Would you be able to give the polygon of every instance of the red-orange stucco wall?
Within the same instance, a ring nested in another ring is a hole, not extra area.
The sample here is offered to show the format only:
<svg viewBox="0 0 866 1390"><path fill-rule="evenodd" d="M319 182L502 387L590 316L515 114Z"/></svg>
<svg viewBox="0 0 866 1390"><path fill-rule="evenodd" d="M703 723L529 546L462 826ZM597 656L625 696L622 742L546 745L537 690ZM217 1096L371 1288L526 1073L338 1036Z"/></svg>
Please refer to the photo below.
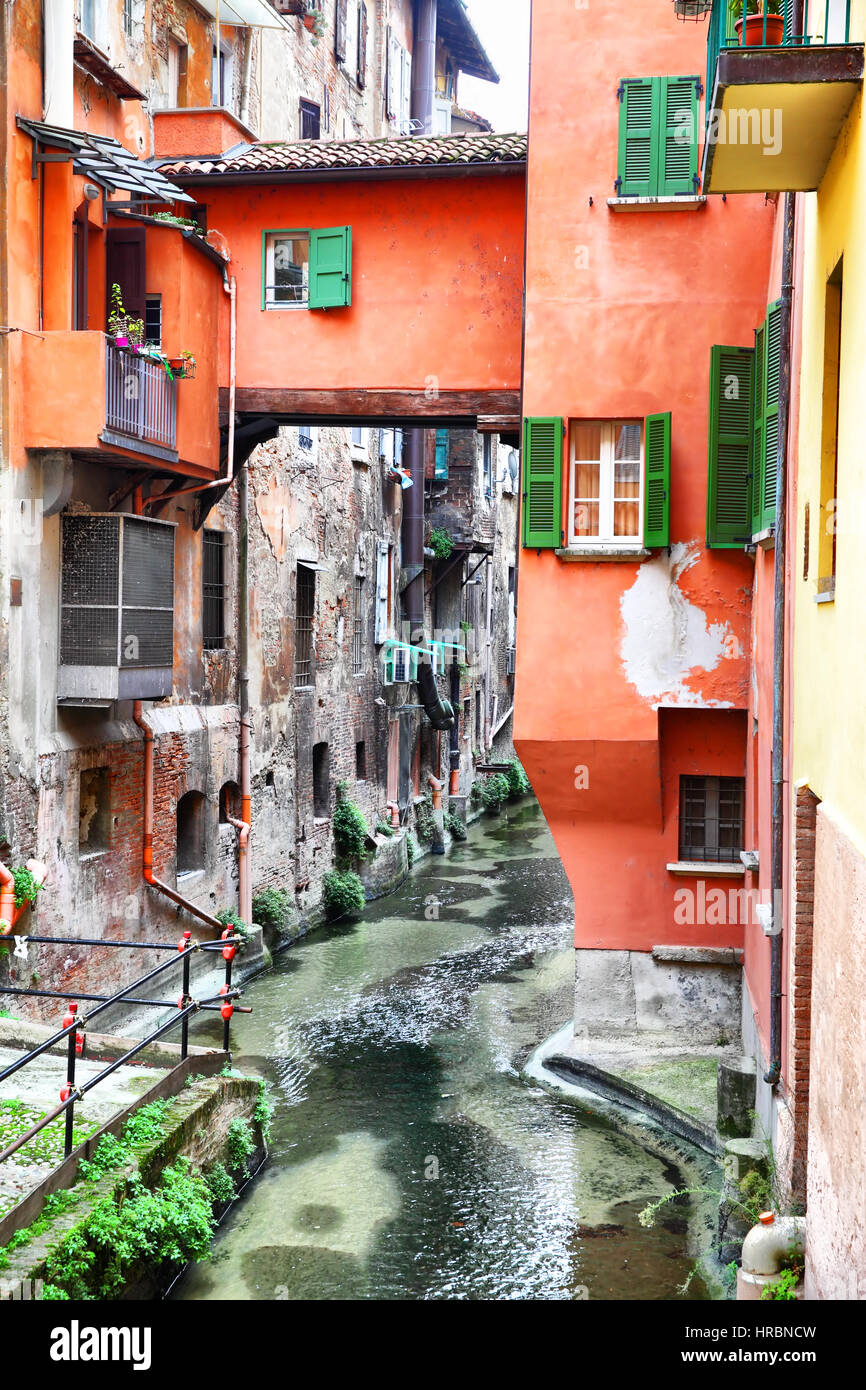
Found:
<svg viewBox="0 0 866 1390"><path fill-rule="evenodd" d="M283 185L272 188L197 187L194 191L208 206L208 226L227 237L238 287L238 387L274 387L300 390L369 389L453 390L518 389L520 377L524 204L523 174L439 179ZM352 306L333 310L262 310L262 235L265 230L352 226Z"/></svg>
<svg viewBox="0 0 866 1390"><path fill-rule="evenodd" d="M580 418L630 418L671 410L671 549L643 562L564 563L551 551L521 551L518 624L515 740L547 815L575 893L577 944L649 950L656 943L738 944L743 927L678 927L670 921L670 893L683 883L663 867L676 856L677 813L672 789L684 773L741 775L745 772L747 738L742 714L721 725L699 709L745 711L749 706L752 558L739 551L708 551L705 546L709 358L712 344L750 345L766 305L774 209L760 197L713 198L696 211L613 212L619 123L618 83L623 77L705 74L706 29L677 22L670 6L636 0L626 25L611 6L576 8L570 0L539 0L533 7L527 230L526 330L523 413ZM590 817L574 784L572 754L577 743L595 748L586 774L608 787L605 819ZM721 881L727 889L743 885L738 878Z"/></svg>

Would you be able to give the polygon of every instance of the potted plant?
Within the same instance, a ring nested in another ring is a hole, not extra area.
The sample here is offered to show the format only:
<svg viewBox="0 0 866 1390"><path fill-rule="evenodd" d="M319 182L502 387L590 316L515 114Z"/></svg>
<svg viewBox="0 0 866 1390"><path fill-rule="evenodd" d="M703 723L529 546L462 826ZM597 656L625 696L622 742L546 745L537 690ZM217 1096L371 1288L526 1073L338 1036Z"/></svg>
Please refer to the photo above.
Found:
<svg viewBox="0 0 866 1390"><path fill-rule="evenodd" d="M314 36L315 43L324 35L325 29L324 16L320 8L318 6L307 10L303 16L304 25Z"/></svg>
<svg viewBox="0 0 866 1390"><path fill-rule="evenodd" d="M766 46L778 46L782 44L784 36L784 18L782 8L782 0L745 0L745 36L743 36L743 0L729 0L729 8L732 15L737 17L735 27L740 46L764 46L764 19L766 14Z"/></svg>
<svg viewBox="0 0 866 1390"><path fill-rule="evenodd" d="M111 306L108 319L109 331L118 347L131 347L136 350L144 341L144 324L142 319L133 317L125 310L119 285L114 283L111 290Z"/></svg>

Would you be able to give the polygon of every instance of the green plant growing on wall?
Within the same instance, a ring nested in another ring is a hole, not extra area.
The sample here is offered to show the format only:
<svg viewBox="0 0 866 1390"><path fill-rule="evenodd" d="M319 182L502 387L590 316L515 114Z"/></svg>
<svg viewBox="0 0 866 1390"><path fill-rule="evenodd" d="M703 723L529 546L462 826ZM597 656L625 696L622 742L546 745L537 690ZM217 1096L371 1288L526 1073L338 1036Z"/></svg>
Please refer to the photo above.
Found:
<svg viewBox="0 0 866 1390"><path fill-rule="evenodd" d="M38 894L45 886L41 883L37 882L32 873L27 867L22 866L11 870L14 882L14 901L16 909L24 904L35 902Z"/></svg>
<svg viewBox="0 0 866 1390"><path fill-rule="evenodd" d="M429 793L414 807L415 821L415 828L418 840L424 843L430 843L434 837L435 829L435 822L432 802L432 798Z"/></svg>
<svg viewBox="0 0 866 1390"><path fill-rule="evenodd" d="M449 532L441 527L434 527L430 533L429 545L437 559L446 560L450 557L454 549L454 542Z"/></svg>
<svg viewBox="0 0 866 1390"><path fill-rule="evenodd" d="M761 1295L761 1300L794 1301L797 1297L797 1288L800 1281L798 1273L792 1269L783 1269L780 1273L778 1279L763 1288Z"/></svg>
<svg viewBox="0 0 866 1390"><path fill-rule="evenodd" d="M515 757L510 763L506 776L509 788L509 794L511 798L517 798L526 794L531 790L529 780L519 760Z"/></svg>
<svg viewBox="0 0 866 1390"><path fill-rule="evenodd" d="M496 773L486 779L482 785L480 794L482 806L490 813L497 813L508 799L510 794L508 780L502 773Z"/></svg>
<svg viewBox="0 0 866 1390"><path fill-rule="evenodd" d="M154 219L173 226L190 230L199 236L203 236L204 232L202 228L194 219L182 217L172 213L166 212L156 212L152 214Z"/></svg>
<svg viewBox="0 0 866 1390"><path fill-rule="evenodd" d="M393 828L387 821L379 820L376 824L375 829L376 833L381 835L388 839L393 838L394 834Z"/></svg>
<svg viewBox="0 0 866 1390"><path fill-rule="evenodd" d="M287 889L268 887L258 891L252 900L253 918L256 924L280 937L288 937L296 919L295 909L291 894Z"/></svg>
<svg viewBox="0 0 866 1390"><path fill-rule="evenodd" d="M333 830L335 847L339 861L364 861L367 856L367 841L369 833L365 818L359 807L347 797L347 786L345 782L339 782L337 789L337 803L333 818Z"/></svg>
<svg viewBox="0 0 866 1390"><path fill-rule="evenodd" d="M234 933L242 938L237 948L239 954L244 950L251 937L251 930L248 924L242 920L234 908L225 908L216 913L217 920L227 927L231 927Z"/></svg>
<svg viewBox="0 0 866 1390"><path fill-rule="evenodd" d="M323 903L330 920L335 921L344 918L356 918L362 914L365 906L365 899L363 886L357 874L352 871L343 871L333 870L326 874L323 881Z"/></svg>
<svg viewBox="0 0 866 1390"><path fill-rule="evenodd" d="M265 1079L260 1078L258 1082L258 1098L253 1114L253 1122L258 1125L263 1140L266 1144L270 1137L272 1119L275 1107L269 1084Z"/></svg>
<svg viewBox="0 0 866 1390"><path fill-rule="evenodd" d="M467 830L464 822L458 814L449 810L445 815L444 820L445 826L451 835L453 839L464 842L467 838Z"/></svg>
<svg viewBox="0 0 866 1390"><path fill-rule="evenodd" d="M411 831L407 836L407 856L408 866L411 868L418 857L420 852L417 840Z"/></svg>

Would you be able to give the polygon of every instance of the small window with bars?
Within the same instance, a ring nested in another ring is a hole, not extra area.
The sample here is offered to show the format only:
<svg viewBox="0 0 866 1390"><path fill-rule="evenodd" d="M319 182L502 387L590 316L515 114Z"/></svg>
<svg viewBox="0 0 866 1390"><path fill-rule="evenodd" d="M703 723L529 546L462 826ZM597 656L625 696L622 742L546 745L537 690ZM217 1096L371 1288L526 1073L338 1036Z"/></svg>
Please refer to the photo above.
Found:
<svg viewBox="0 0 866 1390"><path fill-rule="evenodd" d="M299 563L297 570L296 597L294 684L297 688L313 685L313 625L315 601L315 571L308 566Z"/></svg>
<svg viewBox="0 0 866 1390"><path fill-rule="evenodd" d="M162 344L162 307L160 295L147 295L145 302L145 343L160 349Z"/></svg>
<svg viewBox="0 0 866 1390"><path fill-rule="evenodd" d="M354 605L353 618L353 674L362 673L364 666L364 631L365 623L364 600L364 580L362 576L355 576L354 581L353 601Z"/></svg>
<svg viewBox="0 0 866 1390"><path fill-rule="evenodd" d="M732 777L681 776L680 781L679 858L682 862L739 863L743 845L744 823L744 779Z"/></svg>
<svg viewBox="0 0 866 1390"><path fill-rule="evenodd" d="M217 650L225 647L225 533L213 530L203 530L203 650Z"/></svg>
<svg viewBox="0 0 866 1390"><path fill-rule="evenodd" d="M300 447L306 450L312 450L314 445L313 427L309 424L301 424L298 428L298 440Z"/></svg>

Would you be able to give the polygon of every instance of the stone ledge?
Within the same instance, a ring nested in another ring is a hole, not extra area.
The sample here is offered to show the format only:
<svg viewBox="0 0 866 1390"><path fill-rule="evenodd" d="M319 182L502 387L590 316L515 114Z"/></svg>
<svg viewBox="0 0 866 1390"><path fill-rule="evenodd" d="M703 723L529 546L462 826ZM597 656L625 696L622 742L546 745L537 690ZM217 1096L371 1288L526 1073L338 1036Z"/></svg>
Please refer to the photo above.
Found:
<svg viewBox="0 0 866 1390"><path fill-rule="evenodd" d="M680 876L703 877L741 877L745 875L746 869L742 863L727 863L695 861L674 861L666 864L667 871Z"/></svg>
<svg viewBox="0 0 866 1390"><path fill-rule="evenodd" d="M640 196L607 198L607 205L612 211L625 212L653 212L696 211L707 203L707 195L665 195L663 196Z"/></svg>
<svg viewBox="0 0 866 1390"><path fill-rule="evenodd" d="M743 965L743 950L736 948L660 945L652 947L652 958L660 962L685 964L726 966L737 967Z"/></svg>
<svg viewBox="0 0 866 1390"><path fill-rule="evenodd" d="M554 552L557 558L566 562L621 561L639 561L650 557L652 553L649 549L614 546L583 547L577 546L557 548Z"/></svg>

